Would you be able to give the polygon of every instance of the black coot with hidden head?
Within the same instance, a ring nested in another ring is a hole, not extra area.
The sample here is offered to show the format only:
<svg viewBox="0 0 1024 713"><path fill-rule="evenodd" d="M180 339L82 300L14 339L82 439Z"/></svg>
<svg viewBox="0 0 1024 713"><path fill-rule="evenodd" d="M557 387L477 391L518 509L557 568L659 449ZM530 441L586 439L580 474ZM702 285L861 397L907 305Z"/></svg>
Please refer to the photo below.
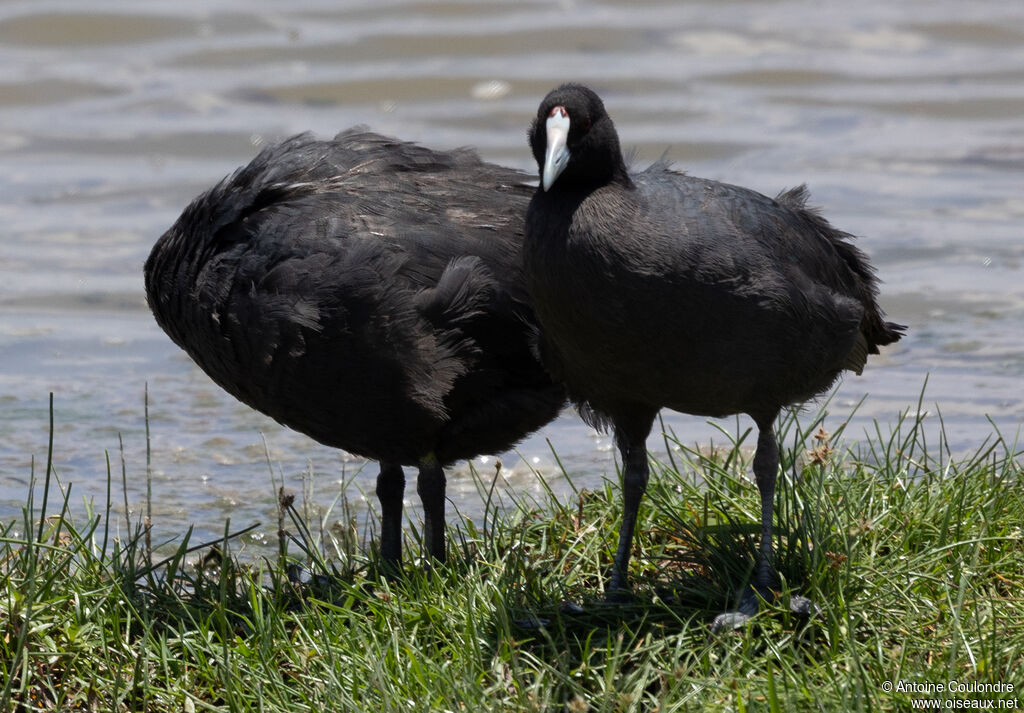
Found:
<svg viewBox="0 0 1024 713"><path fill-rule="evenodd" d="M438 152L357 129L325 141L302 134L265 149L250 163L195 199L154 247L145 265L146 297L159 325L215 382L244 403L321 442L380 462L377 490L382 510L381 555L394 568L401 561L402 465L419 466L418 489L424 508L426 550L437 560L444 560L444 465L481 454L503 451L556 416L566 398L533 355L534 326L521 267L523 222L531 190L523 186L526 174L481 162L471 150Z"/></svg>
<svg viewBox="0 0 1024 713"><path fill-rule="evenodd" d="M753 466L762 502L762 542L753 589L766 598L778 583L771 559L772 510L779 455L772 424L783 407L810 399L829 388L844 369L860 373L869 355L900 338L904 327L885 321L876 300L877 281L865 255L806 204L806 190L800 186L773 199L744 188L684 175L659 162L641 172L629 173L623 159L616 131L598 95L584 86L567 83L545 97L528 135L542 181L529 205L524 252L527 284L541 330L541 357L554 375L566 382L570 397L592 423L612 425L623 460L624 513L609 591L624 589L637 509L649 478L645 442L659 409L666 407L686 413L716 417L740 413L751 415L760 431ZM756 609L756 597L745 587L739 613L720 616L717 626L739 623Z"/></svg>

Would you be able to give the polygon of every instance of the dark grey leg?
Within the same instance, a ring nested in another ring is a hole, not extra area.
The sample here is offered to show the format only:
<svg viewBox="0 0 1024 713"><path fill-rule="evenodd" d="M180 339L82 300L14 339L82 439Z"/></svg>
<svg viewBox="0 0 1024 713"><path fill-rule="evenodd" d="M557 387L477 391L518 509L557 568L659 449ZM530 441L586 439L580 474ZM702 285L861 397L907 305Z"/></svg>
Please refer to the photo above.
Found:
<svg viewBox="0 0 1024 713"><path fill-rule="evenodd" d="M772 564L772 536L775 486L779 459L778 448L772 429L773 420L758 420L759 435L753 463L753 469L761 500L761 522L762 528L759 557L752 586L745 586L740 596L738 611L724 613L716 617L711 626L713 632L738 628L748 621L758 610L757 594L770 599L772 588L778 583Z"/></svg>
<svg viewBox="0 0 1024 713"><path fill-rule="evenodd" d="M384 566L388 573L397 575L401 569L402 518L405 477L401 466L397 464L381 462L376 487L376 493L381 506L381 530L380 551Z"/></svg>
<svg viewBox="0 0 1024 713"><path fill-rule="evenodd" d="M613 598L628 590L628 568L639 506L646 489L649 477L649 469L644 438L632 440L617 430L616 439L622 456L624 509L612 574L608 585L607 596Z"/></svg>
<svg viewBox="0 0 1024 713"><path fill-rule="evenodd" d="M758 611L758 596L766 600L773 600L780 582L773 564L773 521L775 489L779 464L778 446L773 430L774 414L771 419L757 419L759 431L758 440L753 463L753 468L761 502L761 539L757 567L752 584L745 587L740 597L738 611L721 614L712 623L712 631L728 630L740 627ZM789 599L792 612L807 616L817 613L820 609L805 597L793 596Z"/></svg>
<svg viewBox="0 0 1024 713"><path fill-rule="evenodd" d="M778 445L773 432L772 422L765 424L759 424L758 442L753 463L753 467L761 501L761 539L758 565L754 580L754 587L761 596L767 599L771 596L771 591L779 586L779 580L773 566L773 519L775 488L779 463ZM756 599L753 605L756 612Z"/></svg>
<svg viewBox="0 0 1024 713"><path fill-rule="evenodd" d="M424 543L428 554L435 560L442 563L446 560L445 525L445 497L446 479L442 466L432 454L420 460L417 488L424 510Z"/></svg>

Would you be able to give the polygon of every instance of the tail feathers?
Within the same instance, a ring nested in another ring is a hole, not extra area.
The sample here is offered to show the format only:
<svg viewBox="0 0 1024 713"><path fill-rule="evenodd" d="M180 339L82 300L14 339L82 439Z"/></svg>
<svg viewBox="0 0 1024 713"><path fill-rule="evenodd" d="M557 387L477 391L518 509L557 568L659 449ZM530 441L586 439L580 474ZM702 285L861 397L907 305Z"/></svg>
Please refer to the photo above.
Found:
<svg viewBox="0 0 1024 713"><path fill-rule="evenodd" d="M869 354L878 354L881 347L898 341L906 331L906 326L884 320L884 313L877 303L878 279L866 255L849 241L855 236L835 228L822 216L817 208L808 206L809 191L805 183L781 192L775 198L778 203L798 213L814 227L818 234L827 239L853 276L857 292L853 296L863 305L864 312L857 341L848 358L847 368L860 374Z"/></svg>
<svg viewBox="0 0 1024 713"><path fill-rule="evenodd" d="M907 326L902 324L882 320L883 314L879 309L875 315L877 319L869 335L869 338L874 349L871 353L878 353L877 347L888 345L900 340L907 330Z"/></svg>

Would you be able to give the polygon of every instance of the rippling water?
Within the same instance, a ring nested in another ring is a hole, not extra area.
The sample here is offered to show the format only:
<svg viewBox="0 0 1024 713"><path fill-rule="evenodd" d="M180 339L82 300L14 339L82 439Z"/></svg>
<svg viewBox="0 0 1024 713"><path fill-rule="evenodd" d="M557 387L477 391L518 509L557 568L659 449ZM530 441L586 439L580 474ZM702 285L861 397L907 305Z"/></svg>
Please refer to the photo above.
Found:
<svg viewBox="0 0 1024 713"><path fill-rule="evenodd" d="M0 4L0 456L0 519L15 516L24 501L34 455L38 474L46 456L48 392L55 393L55 472L73 486L72 505L105 492L106 450L119 474L118 435L123 438L131 504L140 502L145 470L143 387L149 383L157 529L169 537L195 521L202 535L219 534L225 515L239 525L272 520L272 492L260 433L265 434L275 471L295 487L307 467L316 474L316 501L327 504L362 464L309 441L236 403L209 382L157 328L144 303L140 268L152 244L193 196L253 156L259 144L307 129L328 136L355 123L440 148L474 144L488 160L532 169L524 131L542 95L561 80L584 80L602 93L626 146L635 146L641 166L665 153L690 173L741 184L769 193L806 181L831 221L856 235L884 278L882 303L892 319L911 325L907 338L870 363L863 377L846 377L825 426L834 430L864 394L869 394L847 431L853 437L915 405L928 373L924 408L941 416L954 449L972 449L993 431L988 416L1011 438L1024 418L1024 5L1017 0L982 2L644 2L301 2L296 9L256 2L101 2L88 4L34 0ZM549 438L578 485L592 487L615 471L609 439L592 433L569 414L523 444L520 453L543 471L554 472ZM450 475L451 499L462 512L477 514L482 504L464 465ZM666 422L685 443L723 439L701 419L666 413ZM503 456L508 486L529 492L540 486L517 455ZM357 507L374 479L358 476L347 491ZM731 430L749 426L743 419L723 422ZM490 474L494 461L476 464Z"/></svg>

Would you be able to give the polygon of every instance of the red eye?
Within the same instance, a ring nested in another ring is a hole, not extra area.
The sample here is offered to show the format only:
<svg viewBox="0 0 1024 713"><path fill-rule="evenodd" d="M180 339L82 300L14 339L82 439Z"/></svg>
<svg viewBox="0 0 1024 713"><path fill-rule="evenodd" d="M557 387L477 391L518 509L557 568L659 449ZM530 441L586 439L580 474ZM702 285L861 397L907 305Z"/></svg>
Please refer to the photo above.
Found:
<svg viewBox="0 0 1024 713"><path fill-rule="evenodd" d="M591 121L588 119L584 119L581 123L581 128L584 132L589 130L591 126Z"/></svg>

